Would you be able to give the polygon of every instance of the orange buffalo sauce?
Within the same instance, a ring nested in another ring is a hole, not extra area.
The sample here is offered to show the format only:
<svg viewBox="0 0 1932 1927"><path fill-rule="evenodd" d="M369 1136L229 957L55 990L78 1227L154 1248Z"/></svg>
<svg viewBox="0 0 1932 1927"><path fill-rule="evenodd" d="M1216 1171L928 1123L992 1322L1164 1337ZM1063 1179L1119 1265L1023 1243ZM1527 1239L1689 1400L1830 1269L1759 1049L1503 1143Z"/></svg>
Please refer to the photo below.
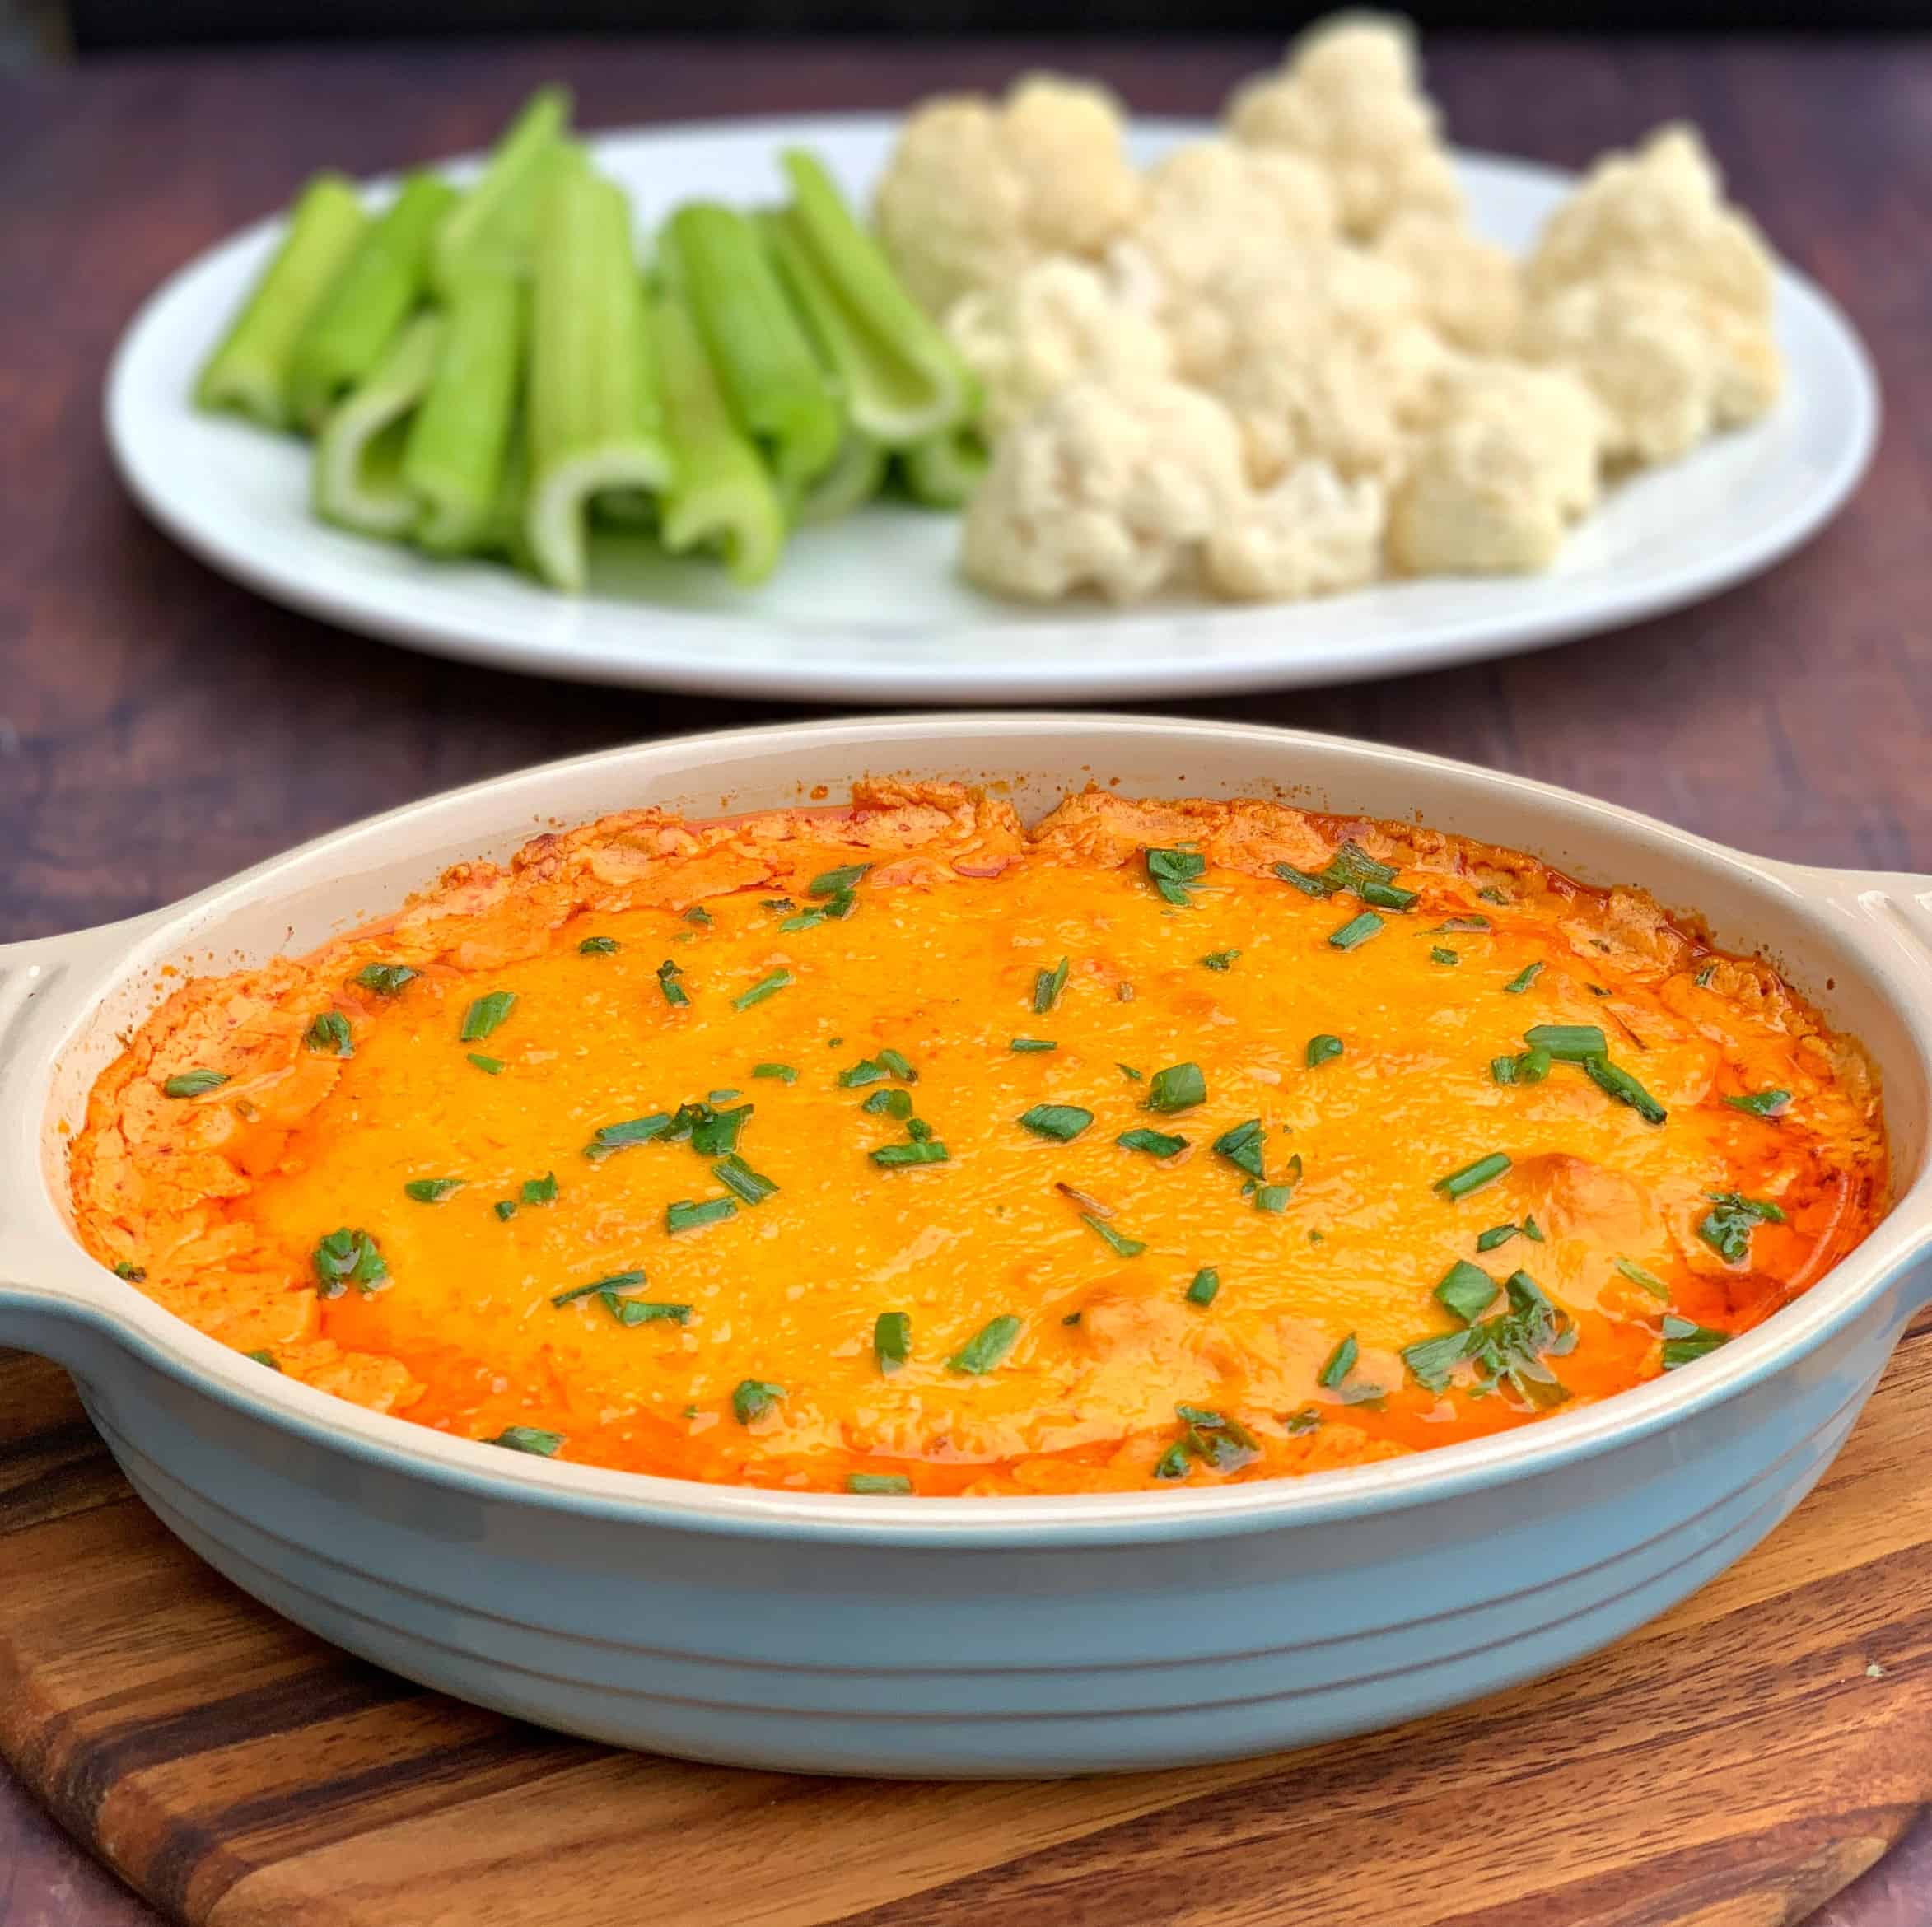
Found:
<svg viewBox="0 0 1932 1927"><path fill-rule="evenodd" d="M1635 891L1588 889L1524 856L1428 832L1254 803L1161 803L1076 795L1029 833L1004 804L964 789L875 783L841 811L787 811L707 824L642 810L535 841L506 866L461 866L399 915L296 959L188 983L144 1024L96 1086L72 1158L74 1209L90 1249L180 1317L295 1378L441 1430L601 1465L743 1484L948 1495L1192 1486L1359 1463L1513 1426L1689 1365L1809 1285L1869 1231L1884 1204L1886 1150L1872 1073L1765 964L1715 954Z"/></svg>

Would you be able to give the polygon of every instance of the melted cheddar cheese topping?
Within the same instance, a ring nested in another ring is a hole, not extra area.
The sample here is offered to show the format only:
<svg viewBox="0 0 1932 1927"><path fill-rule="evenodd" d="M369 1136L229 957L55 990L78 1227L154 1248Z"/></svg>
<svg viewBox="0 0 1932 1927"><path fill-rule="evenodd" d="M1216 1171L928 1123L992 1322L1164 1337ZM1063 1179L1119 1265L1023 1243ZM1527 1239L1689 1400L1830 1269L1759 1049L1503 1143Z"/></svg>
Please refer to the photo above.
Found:
<svg viewBox="0 0 1932 1927"><path fill-rule="evenodd" d="M1588 889L1525 856L1430 832L1253 802L1134 802L1098 791L1071 796L1029 833L1003 802L965 789L880 783L841 807L694 824L646 810L535 840L506 866L460 866L400 913L299 959L185 983L143 1024L96 1085L72 1158L74 1212L88 1248L176 1315L294 1378L437 1430L583 1462L710 1481L829 1490L978 1494L1202 1486L1360 1463L1517 1425L1694 1361L1799 1293L1867 1234L1883 1206L1886 1148L1872 1073L1765 964L1714 953L1638 892Z"/></svg>

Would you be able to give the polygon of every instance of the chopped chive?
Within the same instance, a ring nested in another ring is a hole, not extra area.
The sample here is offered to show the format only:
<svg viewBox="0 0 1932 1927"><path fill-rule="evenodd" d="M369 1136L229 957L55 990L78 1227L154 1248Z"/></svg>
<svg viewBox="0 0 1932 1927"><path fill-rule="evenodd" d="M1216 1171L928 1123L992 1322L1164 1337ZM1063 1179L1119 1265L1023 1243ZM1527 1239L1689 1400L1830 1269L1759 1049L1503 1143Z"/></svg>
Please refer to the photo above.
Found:
<svg viewBox="0 0 1932 1927"><path fill-rule="evenodd" d="M553 1170L539 1178L525 1180L520 1187L520 1201L523 1205L532 1206L554 1202L559 1194L559 1185Z"/></svg>
<svg viewBox="0 0 1932 1927"><path fill-rule="evenodd" d="M1022 1319L1009 1313L997 1316L987 1323L970 1341L947 1359L947 1369L954 1373L968 1375L984 1375L996 1368L1009 1355L1023 1329Z"/></svg>
<svg viewBox="0 0 1932 1927"><path fill-rule="evenodd" d="M1338 1388L1353 1369L1360 1352L1356 1335L1351 1332L1337 1345L1318 1374L1317 1383L1324 1388L1333 1389Z"/></svg>
<svg viewBox="0 0 1932 1927"><path fill-rule="evenodd" d="M911 1351L912 1326L909 1313L890 1312L880 1314L875 1323L873 1338L875 1357L880 1374L889 1376L909 1361Z"/></svg>
<svg viewBox="0 0 1932 1927"><path fill-rule="evenodd" d="M1485 1253L1498 1248L1519 1234L1519 1227L1514 1222L1498 1224L1483 1231L1476 1240L1476 1248L1480 1253Z"/></svg>
<svg viewBox="0 0 1932 1927"><path fill-rule="evenodd" d="M1518 1060L1514 1056L1505 1054L1491 1059L1490 1068L1492 1081L1500 1085L1511 1085L1517 1082Z"/></svg>
<svg viewBox="0 0 1932 1927"><path fill-rule="evenodd" d="M440 1202L463 1187L464 1180L450 1177L415 1179L406 1183L404 1187L406 1195L415 1201L427 1203Z"/></svg>
<svg viewBox="0 0 1932 1927"><path fill-rule="evenodd" d="M1593 1081L1614 1099L1633 1108L1647 1123L1659 1126L1666 1121L1668 1112L1636 1078L1611 1061L1606 1055L1586 1057L1583 1067Z"/></svg>
<svg viewBox="0 0 1932 1927"><path fill-rule="evenodd" d="M521 1425L511 1425L483 1443L528 1454L551 1458L556 1456L565 1441L562 1435L543 1429Z"/></svg>
<svg viewBox="0 0 1932 1927"><path fill-rule="evenodd" d="M788 1085L796 1081L799 1074L796 1068L786 1064L776 1062L766 1062L755 1065L751 1074L755 1080L774 1080Z"/></svg>
<svg viewBox="0 0 1932 1927"><path fill-rule="evenodd" d="M1451 916L1430 934L1489 931L1492 927L1489 919L1479 914Z"/></svg>
<svg viewBox="0 0 1932 1927"><path fill-rule="evenodd" d="M1290 1435L1303 1435L1318 1428L1323 1421L1323 1415L1317 1407L1305 1405L1290 1415L1284 1423Z"/></svg>
<svg viewBox="0 0 1932 1927"><path fill-rule="evenodd" d="M1253 1192L1253 1201L1256 1210L1272 1214L1284 1213L1292 1197L1295 1184L1290 1182L1258 1185ZM1299 1158L1292 1161L1299 1176Z"/></svg>
<svg viewBox="0 0 1932 1927"><path fill-rule="evenodd" d="M653 1141L664 1136L674 1122L670 1113L656 1113L600 1127L581 1154L593 1162L601 1162L620 1150Z"/></svg>
<svg viewBox="0 0 1932 1927"><path fill-rule="evenodd" d="M1197 852L1184 848L1148 848L1142 852L1147 877L1155 891L1169 903L1186 908L1192 905L1190 889L1197 884L1206 868L1206 859Z"/></svg>
<svg viewBox="0 0 1932 1927"><path fill-rule="evenodd" d="M1651 1272L1626 1258L1620 1257L1615 1260L1615 1267L1623 1277L1667 1303L1670 1297L1670 1288Z"/></svg>
<svg viewBox="0 0 1932 1927"><path fill-rule="evenodd" d="M1458 1260L1435 1289L1433 1295L1466 1325L1473 1324L1496 1299L1499 1287L1488 1274L1466 1261ZM1502 1228L1513 1232L1514 1226Z"/></svg>
<svg viewBox="0 0 1932 1927"><path fill-rule="evenodd" d="M343 1227L323 1237L314 1248L311 1262L317 1281L317 1296L327 1299L341 1296L346 1286L351 1283L366 1295L390 1278L388 1267L373 1236L365 1229Z"/></svg>
<svg viewBox="0 0 1932 1927"><path fill-rule="evenodd" d="M264 1348L247 1351L243 1355L252 1361L279 1373L282 1369L272 1351Z"/></svg>
<svg viewBox="0 0 1932 1927"><path fill-rule="evenodd" d="M734 1152L712 1165L713 1175L747 1204L758 1205L779 1189L775 1182L753 1169Z"/></svg>
<svg viewBox="0 0 1932 1927"><path fill-rule="evenodd" d="M1263 1151L1266 1131L1259 1117L1245 1122L1233 1127L1217 1138L1211 1147L1214 1152L1258 1182L1265 1177Z"/></svg>
<svg viewBox="0 0 1932 1927"><path fill-rule="evenodd" d="M1156 1072L1150 1082L1146 1108L1169 1114L1196 1107L1206 1101L1207 1093L1204 1075L1198 1065L1191 1061L1171 1066Z"/></svg>
<svg viewBox="0 0 1932 1927"><path fill-rule="evenodd" d="M690 1001L688 995L678 980L683 975L679 967L674 960L667 959L658 967L656 975L660 991L666 1004L674 1007L688 1005Z"/></svg>
<svg viewBox="0 0 1932 1927"><path fill-rule="evenodd" d="M1048 1052L1057 1049L1055 1041L1024 1037L1015 1037L1010 1040L1009 1047L1013 1052L1025 1053Z"/></svg>
<svg viewBox="0 0 1932 1927"><path fill-rule="evenodd" d="M945 1144L929 1140L883 1146L868 1154L875 1164L888 1168L928 1164L949 1161L949 1154Z"/></svg>
<svg viewBox="0 0 1932 1927"><path fill-rule="evenodd" d="M1527 1049L1516 1058L1516 1081L1521 1084L1538 1084L1547 1077L1553 1061L1550 1052L1539 1046Z"/></svg>
<svg viewBox="0 0 1932 1927"><path fill-rule="evenodd" d="M460 1032L459 1042L478 1043L488 1036L506 1019L518 1001L515 993L497 990L472 1001L468 1007Z"/></svg>
<svg viewBox="0 0 1932 1927"><path fill-rule="evenodd" d="M1546 1242L1544 1234L1538 1226L1533 1215L1526 1215L1521 1225L1522 1234L1528 1239L1539 1243Z"/></svg>
<svg viewBox="0 0 1932 1927"><path fill-rule="evenodd" d="M888 1116L898 1120L905 1120L912 1116L912 1099L910 1093L903 1089L888 1087L873 1092L859 1108L864 1112Z"/></svg>
<svg viewBox="0 0 1932 1927"><path fill-rule="evenodd" d="M507 1199L497 1201L492 1207L499 1221L507 1221L516 1215L517 1207L514 1201Z"/></svg>
<svg viewBox="0 0 1932 1927"><path fill-rule="evenodd" d="M1273 866L1276 876L1309 896L1324 898L1332 894L1333 886L1322 876L1308 872L1286 862L1279 862Z"/></svg>
<svg viewBox="0 0 1932 1927"><path fill-rule="evenodd" d="M207 1069L197 1069L169 1076L162 1085L163 1094L170 1099L184 1099L194 1098L218 1088L230 1081L229 1075Z"/></svg>
<svg viewBox="0 0 1932 1927"><path fill-rule="evenodd" d="M737 1087L726 1087L712 1090L707 1093L707 1103L714 1106L726 1104L742 1094Z"/></svg>
<svg viewBox="0 0 1932 1927"><path fill-rule="evenodd" d="M1431 960L1440 964L1454 966L1459 963L1458 953L1443 946L1432 946L1430 953Z"/></svg>
<svg viewBox="0 0 1932 1927"><path fill-rule="evenodd" d="M577 946L580 955L599 955L615 954L621 947L617 940L604 936L594 936L583 939Z"/></svg>
<svg viewBox="0 0 1932 1927"><path fill-rule="evenodd" d="M1374 936L1383 926L1383 919L1372 910L1363 912L1331 934L1328 940L1331 946L1343 950L1352 950Z"/></svg>
<svg viewBox="0 0 1932 1927"><path fill-rule="evenodd" d="M470 1052L466 1054L467 1061L474 1066L488 1075L493 1076L499 1075L505 1066L504 1061L483 1053Z"/></svg>
<svg viewBox="0 0 1932 1927"><path fill-rule="evenodd" d="M838 1074L836 1082L842 1088L859 1088L885 1080L890 1074L887 1067L877 1059L864 1059Z"/></svg>
<svg viewBox="0 0 1932 1927"><path fill-rule="evenodd" d="M1496 885L1488 885L1479 889L1477 893L1479 898L1498 905L1506 905L1510 901L1507 894Z"/></svg>
<svg viewBox="0 0 1932 1927"><path fill-rule="evenodd" d="M824 899L785 917L778 927L788 932L814 929L827 921L842 921L851 915L857 907L857 898L852 891L844 890L828 894ZM767 908L791 911L793 908L789 899L781 899L768 903Z"/></svg>
<svg viewBox="0 0 1932 1927"><path fill-rule="evenodd" d="M1145 1075L1138 1069L1125 1063L1117 1061L1116 1067L1130 1081L1142 1081Z"/></svg>
<svg viewBox="0 0 1932 1927"><path fill-rule="evenodd" d="M1034 1106L1018 1117L1017 1123L1035 1135L1064 1143L1078 1137L1094 1123L1094 1113L1080 1106L1048 1103Z"/></svg>
<svg viewBox="0 0 1932 1927"><path fill-rule="evenodd" d="M628 1328L653 1323L671 1323L682 1327L688 1323L693 1308L689 1304L638 1299L607 1290L600 1294L600 1301L614 1319Z"/></svg>
<svg viewBox="0 0 1932 1927"><path fill-rule="evenodd" d="M113 1267L114 1274L124 1281L138 1283L144 1282L147 1275L145 1268L134 1264L130 1261L124 1259L116 1262Z"/></svg>
<svg viewBox="0 0 1932 1927"><path fill-rule="evenodd" d="M1665 1316L1661 1323L1664 1338L1662 1363L1664 1371L1677 1369L1705 1356L1729 1341L1732 1334L1699 1325L1692 1321L1672 1314Z"/></svg>
<svg viewBox="0 0 1932 1927"><path fill-rule="evenodd" d="M1491 1153L1435 1181L1434 1187L1452 1201L1458 1200L1501 1176L1510 1169L1510 1159L1505 1153Z"/></svg>
<svg viewBox="0 0 1932 1927"><path fill-rule="evenodd" d="M1147 1249L1145 1242L1117 1233L1102 1219L1090 1213L1082 1212L1081 1221L1097 1234L1118 1257L1129 1257L1138 1256Z"/></svg>
<svg viewBox="0 0 1932 1927"><path fill-rule="evenodd" d="M1694 975L1694 983L1700 987L1709 987L1715 975L1717 964L1714 961L1703 964Z"/></svg>
<svg viewBox="0 0 1932 1927"><path fill-rule="evenodd" d="M1206 954L1199 959L1202 966L1212 971L1224 973L1228 971L1243 953L1237 948Z"/></svg>
<svg viewBox="0 0 1932 1927"><path fill-rule="evenodd" d="M807 894L815 896L839 895L851 892L868 873L871 866L868 862L841 866L824 872L814 878L807 886Z"/></svg>
<svg viewBox="0 0 1932 1927"><path fill-rule="evenodd" d="M642 1268L609 1275L581 1285L573 1286L552 1296L550 1301L553 1306L559 1308L588 1296L604 1294L614 1295L646 1281L646 1274Z"/></svg>
<svg viewBox="0 0 1932 1927"><path fill-rule="evenodd" d="M892 1075L903 1082L910 1083L917 1081L917 1071L908 1059L895 1049L886 1047L877 1052L877 1060Z"/></svg>
<svg viewBox="0 0 1932 1927"><path fill-rule="evenodd" d="M1183 1136L1160 1132L1146 1127L1136 1127L1118 1136L1115 1141L1121 1147L1145 1153L1159 1159L1171 1158L1186 1148L1188 1141Z"/></svg>
<svg viewBox="0 0 1932 1927"><path fill-rule="evenodd" d="M682 913L685 920L698 926L709 926L714 922L712 915L701 903L687 908Z"/></svg>
<svg viewBox="0 0 1932 1927"><path fill-rule="evenodd" d="M1736 1192L1707 1193L1715 1208L1706 1215L1697 1228L1700 1238L1728 1262L1736 1263L1748 1257L1752 1233L1758 1223L1785 1223L1785 1215L1781 1208L1771 1201L1746 1198Z"/></svg>
<svg viewBox="0 0 1932 1927"><path fill-rule="evenodd" d="M1052 971L1040 971L1036 974L1031 1006L1036 1014L1048 1014L1054 1009L1067 980L1070 960L1064 955Z"/></svg>
<svg viewBox="0 0 1932 1927"><path fill-rule="evenodd" d="M1191 1458L1187 1439L1183 1439L1169 1446L1155 1463L1151 1476L1158 1480L1174 1480L1186 1477L1191 1468Z"/></svg>
<svg viewBox="0 0 1932 1927"><path fill-rule="evenodd" d="M1782 1115L1791 1102L1790 1092L1782 1089L1772 1089L1753 1094L1727 1096L1723 1101L1730 1107L1762 1118L1774 1119Z"/></svg>
<svg viewBox="0 0 1932 1927"><path fill-rule="evenodd" d="M768 1382L744 1379L738 1384L732 1393L732 1408L740 1426L749 1427L771 1411L785 1396L784 1387Z"/></svg>
<svg viewBox="0 0 1932 1927"><path fill-rule="evenodd" d="M1502 987L1506 994L1522 994L1528 991L1545 968L1544 962L1538 961L1528 965L1514 977Z"/></svg>
<svg viewBox="0 0 1932 1927"><path fill-rule="evenodd" d="M413 968L399 964L371 963L357 973L352 981L362 987L383 997L393 997L420 973Z"/></svg>
<svg viewBox="0 0 1932 1927"><path fill-rule="evenodd" d="M714 1110L707 1106L689 1119L689 1140L693 1150L705 1157L718 1157L735 1152L744 1122L753 1114L754 1107L749 1103L730 1109ZM677 1118L673 1119L673 1136L676 1135Z"/></svg>
<svg viewBox="0 0 1932 1927"><path fill-rule="evenodd" d="M772 973L732 1000L733 1008L741 1011L767 999L796 981L788 969L781 968Z"/></svg>
<svg viewBox="0 0 1932 1927"><path fill-rule="evenodd" d="M351 1027L347 1015L331 1010L315 1017L304 1033L303 1043L310 1052L345 1058L353 1056Z"/></svg>
<svg viewBox="0 0 1932 1927"><path fill-rule="evenodd" d="M1211 1267L1205 1267L1197 1271L1184 1294L1186 1302L1205 1308L1212 1304L1220 1288L1220 1281L1217 1268Z"/></svg>
<svg viewBox="0 0 1932 1927"><path fill-rule="evenodd" d="M666 1206L665 1227L667 1233L674 1234L711 1225L735 1216L737 1207L734 1199L725 1197L698 1201L679 1201Z"/></svg>
<svg viewBox="0 0 1932 1927"><path fill-rule="evenodd" d="M912 1481L908 1475L852 1472L847 1476L846 1490L851 1494L870 1495L909 1495L913 1491Z"/></svg>
<svg viewBox="0 0 1932 1927"><path fill-rule="evenodd" d="M1306 1047L1305 1060L1308 1067L1313 1069L1343 1054L1345 1047L1342 1038L1330 1033L1318 1033L1309 1039Z"/></svg>
<svg viewBox="0 0 1932 1927"><path fill-rule="evenodd" d="M1598 1026L1546 1024L1532 1026L1524 1034L1525 1041L1531 1047L1544 1049L1553 1060L1583 1063L1591 1057L1606 1056L1608 1047L1603 1031Z"/></svg>

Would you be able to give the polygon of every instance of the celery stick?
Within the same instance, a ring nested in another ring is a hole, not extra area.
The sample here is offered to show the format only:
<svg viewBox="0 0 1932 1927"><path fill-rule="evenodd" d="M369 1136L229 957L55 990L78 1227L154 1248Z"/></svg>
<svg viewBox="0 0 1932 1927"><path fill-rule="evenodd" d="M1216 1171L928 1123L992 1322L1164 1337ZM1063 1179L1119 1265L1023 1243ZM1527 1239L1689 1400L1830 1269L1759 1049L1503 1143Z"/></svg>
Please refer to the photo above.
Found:
<svg viewBox="0 0 1932 1927"><path fill-rule="evenodd" d="M867 436L849 431L833 465L807 490L798 507L797 518L801 524L820 524L843 518L877 494L886 474L888 452Z"/></svg>
<svg viewBox="0 0 1932 1927"><path fill-rule="evenodd" d="M633 251L628 202L620 189L592 175L580 154L567 149L548 166L534 262L527 401L531 480L525 525L530 552L544 579L561 588L580 590L586 576L587 509L598 492L623 488L660 489L668 479L670 461L663 443L642 285Z"/></svg>
<svg viewBox="0 0 1932 1927"><path fill-rule="evenodd" d="M426 312L408 323L369 378L327 418L315 445L313 473L314 503L318 514L326 520L362 533L399 537L411 530L420 512L417 498L404 483L400 471L409 418L430 385L446 328L441 316Z"/></svg>
<svg viewBox="0 0 1932 1927"><path fill-rule="evenodd" d="M753 223L740 213L716 203L693 203L678 209L666 226L660 245L660 264L688 305L721 385L741 427L767 452L782 495L795 497L832 464L839 451L842 432L840 408Z"/></svg>
<svg viewBox="0 0 1932 1927"><path fill-rule="evenodd" d="M562 87L548 86L531 96L497 142L484 169L439 226L431 247L430 282L441 299L452 300L463 272L474 265L526 269L546 166L567 131L571 108L570 93Z"/></svg>
<svg viewBox="0 0 1932 1927"><path fill-rule="evenodd" d="M666 290L654 299L651 310L673 475L662 503L661 539L673 553L702 546L720 553L734 579L746 585L766 579L777 564L786 538L786 518L777 489L755 446L739 429L714 375L693 318L679 294Z"/></svg>
<svg viewBox="0 0 1932 1927"><path fill-rule="evenodd" d="M930 438L966 419L978 407L976 384L951 343L901 286L882 250L852 214L824 166L809 152L791 149L782 158L796 198L769 226L776 251L821 352L842 385L848 413L856 427L889 448L898 449Z"/></svg>
<svg viewBox="0 0 1932 1927"><path fill-rule="evenodd" d="M293 420L312 432L339 399L363 380L375 366L416 304L422 289L428 237L455 199L454 190L436 176L418 173L407 177L390 206L367 227L341 273L310 316L291 352L288 376L288 409Z"/></svg>
<svg viewBox="0 0 1932 1927"><path fill-rule="evenodd" d="M954 510L964 506L984 478L989 462L988 452L976 432L968 428L954 430L917 444L902 452L898 459L901 478L913 499L926 506Z"/></svg>
<svg viewBox="0 0 1932 1927"><path fill-rule="evenodd" d="M194 399L203 409L235 409L268 427L287 426L286 390L290 355L303 326L347 263L365 230L365 218L354 187L340 175L321 174L310 180L294 205L282 240L221 343L205 365L196 384Z"/></svg>
<svg viewBox="0 0 1932 1927"><path fill-rule="evenodd" d="M422 547L439 553L456 553L483 546L495 511L521 380L525 292L509 273L475 265L460 278L430 386L410 428L402 463L402 479L423 506L413 536Z"/></svg>

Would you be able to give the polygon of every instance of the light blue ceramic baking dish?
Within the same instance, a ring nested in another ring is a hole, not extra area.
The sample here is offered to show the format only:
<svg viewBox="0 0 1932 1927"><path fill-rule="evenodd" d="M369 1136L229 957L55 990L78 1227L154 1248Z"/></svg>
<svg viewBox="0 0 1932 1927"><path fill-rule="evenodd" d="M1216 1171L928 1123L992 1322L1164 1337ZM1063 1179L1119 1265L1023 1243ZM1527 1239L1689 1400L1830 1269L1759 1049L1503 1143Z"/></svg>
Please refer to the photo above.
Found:
<svg viewBox="0 0 1932 1927"><path fill-rule="evenodd" d="M175 907L115 926L0 950L0 1341L47 1353L73 1371L92 1418L142 1496L189 1546L251 1593L334 1642L415 1679L540 1722L624 1744L758 1766L915 1775L1051 1775L1204 1761L1347 1733L1471 1698L1572 1661L1686 1596L1773 1529L1831 1462L1932 1279L1932 1189L1925 1160L1932 1012L1932 880L1813 870L1738 855L1627 812L1528 782L1384 747L1215 723L1034 715L865 719L689 738L560 763L433 799L332 836ZM162 967L206 970L306 947L394 903L456 858L504 854L536 829L650 801L703 813L782 805L883 772L1010 783L1024 810L1093 777L1148 795L1263 795L1435 825L1531 852L1586 880L1636 881L1705 920L1724 945L1766 954L1869 1049L1883 1071L1895 1166L1892 1214L1846 1262L1762 1327L1663 1381L1519 1431L1364 1469L1223 1489L1055 1499L898 1500L719 1488L520 1458L367 1412L268 1373L175 1319L82 1253L64 1212L64 1136L120 1033L155 1002Z"/></svg>

